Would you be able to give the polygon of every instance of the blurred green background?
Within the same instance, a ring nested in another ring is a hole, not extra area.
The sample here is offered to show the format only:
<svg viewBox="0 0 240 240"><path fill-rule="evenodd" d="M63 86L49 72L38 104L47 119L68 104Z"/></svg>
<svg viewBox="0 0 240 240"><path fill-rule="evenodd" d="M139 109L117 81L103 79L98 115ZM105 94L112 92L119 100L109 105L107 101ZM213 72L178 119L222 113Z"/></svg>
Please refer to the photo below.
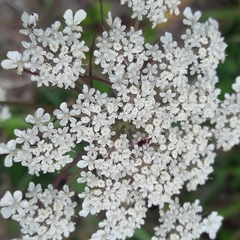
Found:
<svg viewBox="0 0 240 240"><path fill-rule="evenodd" d="M53 21L62 19L62 15L66 9L70 8L76 11L81 8L87 11L89 17L82 23L84 30L83 37L90 48L94 37L100 32L101 11L98 0L71 0L67 1L59 0L18 0L0 1L0 60L6 59L6 51L22 49L20 42L24 39L18 32L21 27L20 17L23 11L36 12L40 15L39 25L44 28L48 27ZM225 219L217 237L220 240L240 240L240 146L236 146L229 152L219 152L214 165L215 171L206 185L199 187L196 192L186 193L182 199L186 201L192 201L198 198L203 206L203 214L207 214L212 211L218 211ZM0 123L0 142L5 142L14 137L13 132L14 128L23 129L27 127L24 120L27 114L33 113L35 109L41 106L50 112L58 106L61 102L66 101L70 103L74 101L76 95L71 92L55 88L36 88L36 84L31 82L26 74L18 75L13 71L5 71L0 68L0 86L7 91L7 100L12 112L12 118ZM218 20L220 30L228 45L227 52L227 57L224 63L220 64L218 69L219 81L218 87L222 90L221 99L226 92L231 92L231 85L240 72L240 0L217 0L213 1L205 0L183 0L180 6L182 11L186 6L191 6L193 10L202 10L202 20L212 17ZM45 186L54 181L56 174L43 175L39 178L28 175L26 169L17 164L10 168L5 168L3 164L3 156L0 156L0 197L7 190L25 189L29 181L41 182ZM152 42L167 30L171 32L178 39L182 30L181 17L171 16L169 23L158 26L154 31L146 20L140 25L144 30L147 41ZM90 216L77 222L77 230L69 239L88 240L92 232L96 232L98 219ZM112 11L114 16L122 17L124 24L129 25L135 24L130 15L130 11L126 6L122 7L117 0L102 1L105 19L108 11ZM0 218L0 240L7 240L18 236L19 232L18 223ZM146 240L150 239L152 227L156 225L156 209L150 209L149 220L142 229L136 231L135 236L130 239L139 240ZM81 191L82 187L73 182L71 186L72 190ZM95 86L104 92L104 86L95 82ZM201 239L209 239L206 235Z"/></svg>

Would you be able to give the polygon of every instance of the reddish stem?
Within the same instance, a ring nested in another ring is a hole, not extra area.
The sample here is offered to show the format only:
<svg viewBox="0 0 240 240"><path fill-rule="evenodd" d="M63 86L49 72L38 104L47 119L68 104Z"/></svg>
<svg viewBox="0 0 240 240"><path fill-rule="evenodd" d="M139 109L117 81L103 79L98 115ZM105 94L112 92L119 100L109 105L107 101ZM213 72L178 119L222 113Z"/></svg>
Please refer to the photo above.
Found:
<svg viewBox="0 0 240 240"><path fill-rule="evenodd" d="M57 188L60 184L60 183L66 179L69 172L71 168L77 164L77 163L82 157L85 152L86 151L82 151L81 153L77 155L73 161L74 162L72 162L64 168L64 169L57 178L54 182L53 185L54 188Z"/></svg>

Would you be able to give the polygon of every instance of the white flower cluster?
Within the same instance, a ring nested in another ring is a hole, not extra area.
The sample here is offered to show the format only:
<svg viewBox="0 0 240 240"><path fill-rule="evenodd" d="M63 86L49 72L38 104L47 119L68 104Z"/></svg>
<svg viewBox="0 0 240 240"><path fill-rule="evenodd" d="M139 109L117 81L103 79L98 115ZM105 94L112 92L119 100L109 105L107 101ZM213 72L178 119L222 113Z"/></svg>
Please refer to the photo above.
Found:
<svg viewBox="0 0 240 240"><path fill-rule="evenodd" d="M21 191L15 191L12 195L8 190L0 201L1 212L4 218L8 218L10 217L19 223L21 227L21 237L17 240L48 240L58 240L69 236L69 234L75 230L75 224L71 221L74 214L74 208L76 207L76 203L72 202L71 198L75 193L70 192L68 187L64 185L62 190L59 191L55 189L50 185L43 191L40 184L35 185L33 182L30 182L24 199Z"/></svg>
<svg viewBox="0 0 240 240"><path fill-rule="evenodd" d="M158 24L165 22L169 19L164 15L168 12L171 14L179 15L179 11L178 6L181 2L180 0L144 0L146 1L138 0L119 0L122 5L127 3L128 7L132 9L133 13L131 18L136 18L141 21L143 18L143 16L147 16L148 19L152 22L152 26L153 28Z"/></svg>
<svg viewBox="0 0 240 240"><path fill-rule="evenodd" d="M224 61L226 45L220 35L217 22L211 19L204 23L199 22L200 12L193 14L190 8L185 8L183 23L188 27L182 37L182 43L178 44L168 32L155 44L146 43L141 30L135 30L132 26L128 31L119 18L112 19L111 13L108 17L109 30L104 31L97 41L97 48L94 52L95 64L101 66L103 74L107 76L116 96L112 97L84 84L75 103L69 106L64 102L52 113L55 117L54 124L50 121L50 115L40 108L33 115L27 115L26 121L34 126L26 130L15 130L16 139L0 145L0 154L6 154L5 166L12 166L12 162L20 162L29 168L29 173L39 175L40 170L44 173L56 171L73 161L70 155L78 144L84 143L84 152L77 165L81 172L77 182L86 185L85 190L78 196L84 200L79 216L102 213L106 216L99 224L100 229L90 239L101 240L125 239L132 236L135 229L143 225L149 208L154 206L159 208L159 226L155 228L155 235L151 240L164 239L180 239L189 240L199 238L202 233L207 232L210 238L214 239L223 219L214 212L204 219L200 214L202 210L197 199L194 204L186 203L181 207L176 198L184 187L189 191L195 190L198 185L204 184L213 170L212 166L215 156L215 149L222 147L227 150L240 142L240 108L240 81L238 77L233 85L234 94L226 96L224 102L217 99L220 92L215 86L218 81L216 70L219 61ZM53 55L63 52L65 46L69 55L79 53L80 59L84 57L83 43L75 40L81 36L73 31L82 29L77 25L85 18L85 12L79 10L73 18L72 11L67 10L64 15L67 25L62 32L67 34L62 36L57 22L54 34L48 35L46 43ZM74 86L71 78L63 78L72 82L61 82L58 76L65 73L59 71L55 74L35 75L36 79L44 76L44 85L49 82L60 87ZM26 27L29 36L37 36L35 29L36 15L31 16L27 15ZM153 4L167 5L169 9L175 9L178 1L150 1L140 1L156 9ZM60 63L55 56L47 60L51 68L59 68ZM19 62L15 65L13 60L3 60L2 66L20 67ZM9 197L2 197L0 207L8 206ZM36 192L28 197L35 200L40 193ZM49 218L46 222L57 224L55 219ZM31 60L36 54L38 62L39 54L34 50ZM71 72L76 68L75 64L71 61ZM53 212L58 211L53 207L49 216L54 216ZM72 228L67 225L66 237ZM52 46L56 43L58 47L55 53ZM139 1L127 1L131 6ZM56 192L52 191L49 195L56 196ZM59 43L63 37L65 43ZM75 61L82 61L76 56ZM23 68L28 66L25 61ZM81 64L76 69L82 69ZM2 209L2 215L7 214ZM68 36L67 41L63 36Z"/></svg>
<svg viewBox="0 0 240 240"><path fill-rule="evenodd" d="M167 33L160 38L160 44L152 45L148 43L144 45L144 39L141 31L135 31L132 27L128 32L118 17L113 21L110 14L108 19L109 31L104 31L96 44L98 48L94 53L96 59L95 63L101 65L103 73L107 75L116 93L117 106L114 124L111 129L115 129L116 133L108 131L111 138L104 141L93 138L89 146L84 148L87 154L78 164L83 170L78 181L87 185L84 193L78 195L84 199L81 216L85 216L89 213L94 214L104 211L107 218L98 225L104 229L94 233L91 239L124 239L133 235L134 229L140 227L144 222L147 209L152 206L159 206L161 232L164 239L171 235L171 239L197 239L204 232L209 233L210 238L214 238L221 224L222 217L212 214L204 220L199 214L201 207L192 207L188 202L182 208L178 207L164 214L166 205L170 208L174 204L173 197L179 194L185 184L189 191L196 189L198 184L204 184L212 170L215 154L215 147L214 140L223 129L216 128L219 112L225 112L218 97L220 90L215 87L218 80L216 73L216 68L219 62L224 60L226 45L220 35L217 22L211 19L204 23L198 22L201 12L192 13L189 7L184 10L185 19L183 23L188 26L186 33L182 35L183 43L181 47L174 41L171 34ZM188 221L177 217L173 219L171 211L176 213L186 211ZM239 143L240 132L229 128L229 137L233 131L236 136L234 144ZM164 222L169 223L167 214L171 216L173 227L165 227ZM239 108L236 103L233 108L239 122ZM205 223L209 221L213 222L213 226L210 230ZM192 215L192 226L185 230ZM238 80L232 89L238 89ZM95 114L88 113L95 120ZM120 130L116 130L116 126L121 126ZM230 141L228 147L234 146ZM156 232L154 239L160 235ZM227 125L228 114L225 121ZM107 121L100 120L102 124ZM100 131L101 138L104 134Z"/></svg>
<svg viewBox="0 0 240 240"><path fill-rule="evenodd" d="M6 106L0 104L0 121L2 121L6 120L11 117L11 112L10 114L9 108L10 107ZM7 100L6 99L6 94L5 90L0 87L0 102L3 101Z"/></svg>
<svg viewBox="0 0 240 240"><path fill-rule="evenodd" d="M32 72L31 80L36 82L39 87L43 85L47 86L51 85L55 85L61 88L65 87L66 89L70 87L75 88L75 82L85 71L82 65L82 61L85 57L85 52L89 51L84 41L79 40L81 36L82 28L79 24L86 18L86 12L83 10L78 10L74 16L72 10L68 9L63 16L65 20L65 25L63 28L58 20L44 31L43 29L37 27L38 16L36 13L29 15L28 13L24 12L22 16L23 26L24 29L20 30L20 33L29 37L30 42L22 41L22 45L25 49L22 54L17 51L10 51L6 54L9 59L4 60L1 64L3 68L8 69L17 68L18 73L20 74L25 70Z"/></svg>
<svg viewBox="0 0 240 240"><path fill-rule="evenodd" d="M236 82L232 85L232 89L233 89L235 93L231 94L225 94L225 98L224 101L222 101L220 105L221 107L216 110L216 114L215 116L211 121L211 123L215 124L215 129L213 129L213 132L216 139L217 145L218 148L222 147L224 151L228 151L229 150L234 146L238 144L239 144L240 128L240 76L236 78Z"/></svg>
<svg viewBox="0 0 240 240"><path fill-rule="evenodd" d="M34 174L38 176L40 171L44 173L53 172L57 170L61 170L66 164L72 162L73 159L68 154L75 146L75 140L74 136L68 133L69 129L68 127L61 128L55 129L53 124L50 120L50 116L48 113L44 113L44 109L40 108L35 112L34 116L29 115L25 118L26 122L32 124L32 128L24 130L15 129L14 132L16 136L16 140L11 140L6 144L0 144L0 154L8 154L5 160L4 165L7 167L11 167L14 162L21 162L22 165L28 167L29 174Z"/></svg>
<svg viewBox="0 0 240 240"><path fill-rule="evenodd" d="M204 232L208 233L211 239L216 239L216 233L218 230L220 225L223 218L220 216L218 216L216 212L212 212L209 216L202 221L202 217L197 213L201 213L202 208L199 204L199 200L197 200L192 204L186 203L181 207L177 198L171 203L170 203L167 211L160 210L160 217L159 221L161 226L154 228L157 237L153 237L152 240L165 239L175 240L176 239L200 239L201 234Z"/></svg>

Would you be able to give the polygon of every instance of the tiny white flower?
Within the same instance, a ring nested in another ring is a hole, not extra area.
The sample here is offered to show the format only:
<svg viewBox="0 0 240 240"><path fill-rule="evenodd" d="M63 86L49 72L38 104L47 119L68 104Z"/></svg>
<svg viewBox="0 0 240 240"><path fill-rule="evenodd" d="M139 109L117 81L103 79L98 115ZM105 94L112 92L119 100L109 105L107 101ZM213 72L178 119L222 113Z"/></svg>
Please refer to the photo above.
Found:
<svg viewBox="0 0 240 240"><path fill-rule="evenodd" d="M66 102L63 102L62 104L61 102L60 109L58 109L54 110L53 114L60 120L60 125L65 126L67 125L68 121L75 122L76 122L76 119L71 116L71 112L68 107Z"/></svg>
<svg viewBox="0 0 240 240"><path fill-rule="evenodd" d="M196 23L200 18L201 17L201 13L202 12L198 11L193 14L191 9L192 8L189 7L185 8L185 9L183 13L184 15L187 19L184 19L183 22L185 25L192 25Z"/></svg>
<svg viewBox="0 0 240 240"><path fill-rule="evenodd" d="M36 24L38 20L38 14L36 13L29 14L26 12L24 12L21 17L21 19L23 22L24 27L26 27L30 25L36 26Z"/></svg>
<svg viewBox="0 0 240 240"><path fill-rule="evenodd" d="M13 163L13 157L14 157L16 153L15 149L16 151L16 142L15 140L11 140L6 144L0 144L0 154L8 154L5 159L4 161L4 165L7 167L11 167Z"/></svg>
<svg viewBox="0 0 240 240"><path fill-rule="evenodd" d="M72 31L77 30L77 31L81 31L82 29L81 27L77 27L77 25L78 25L85 19L87 14L86 13L83 9L78 10L75 14L76 15L73 15L73 11L71 9L67 9L69 10L66 10L63 16L63 17L65 20L65 22L67 25ZM65 32L68 32L69 30L70 29L65 29Z"/></svg>
<svg viewBox="0 0 240 240"><path fill-rule="evenodd" d="M10 51L7 53L7 57L10 59L6 59L1 62L1 66L5 69L7 70L10 69L18 68L18 73L21 74L23 70L23 61L22 54L17 51Z"/></svg>
<svg viewBox="0 0 240 240"><path fill-rule="evenodd" d="M38 108L36 112L35 111L34 116L30 115L27 115L27 117L25 119L26 122L37 125L37 126L41 125L41 124L49 121L50 119L50 114L46 113L44 115L44 109L42 108Z"/></svg>
<svg viewBox="0 0 240 240"><path fill-rule="evenodd" d="M222 223L223 217L218 215L217 212L212 212L208 217L203 220L203 224L204 224L203 228L205 232L207 232L209 235L210 239L215 239L216 237L217 232L219 229Z"/></svg>
<svg viewBox="0 0 240 240"><path fill-rule="evenodd" d="M20 211L28 206L28 202L26 200L22 200L22 192L20 191L15 191L13 194L13 196L8 190L1 199L0 202L0 206L1 208L2 206L1 213L4 218L8 218L12 215L19 211Z"/></svg>

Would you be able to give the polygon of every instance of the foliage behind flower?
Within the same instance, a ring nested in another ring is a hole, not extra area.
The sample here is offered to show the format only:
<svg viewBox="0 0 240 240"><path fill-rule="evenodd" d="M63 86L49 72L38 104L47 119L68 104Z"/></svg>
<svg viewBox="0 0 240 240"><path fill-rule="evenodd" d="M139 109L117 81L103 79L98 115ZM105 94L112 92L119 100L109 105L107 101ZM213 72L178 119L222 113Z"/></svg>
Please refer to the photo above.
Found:
<svg viewBox="0 0 240 240"><path fill-rule="evenodd" d="M0 122L8 119L11 117L11 112L10 114L9 107L7 106L0 106ZM4 89L0 88L0 101L5 101L6 99L6 93Z"/></svg>
<svg viewBox="0 0 240 240"><path fill-rule="evenodd" d="M192 13L190 7L183 11L186 30L181 37L183 45L174 41L172 34L167 31L154 45L145 41L142 30L135 27L127 28L117 16L114 20L110 12L106 21L108 26L97 39L95 50L91 50L95 58L95 64L100 66L106 79L94 75L86 76L82 61L88 49L84 42L80 41L82 28L79 24L86 18L85 10L78 10L74 16L71 10L64 12L65 26L58 21L45 31L37 27L38 15L24 13L22 19L24 29L20 32L29 37L30 42L22 42L26 49L22 54L14 51L8 53L9 59L2 61L2 66L7 69L16 68L19 73L27 72L32 74L31 78L38 86L51 84L63 88L77 90L81 87L81 92L72 106L63 101L51 115L42 108L37 109L34 115L28 115L25 120L32 126L25 130L15 129L16 139L0 145L0 154L6 154L5 167L11 167L14 162L19 162L28 168L29 174L38 175L51 172L62 171L53 187L59 187L57 183L67 177L65 170L76 165L80 172L77 182L86 186L83 192L78 193L79 198L83 199L82 208L78 214L83 217L101 213L106 217L99 224L100 229L90 239L125 239L133 236L135 230L144 224L148 209L155 205L159 210L159 225L155 227L153 239L198 239L204 231L214 240L223 218L214 212L204 219L201 214L202 208L198 199L193 203L180 204L182 190L193 191L208 180L216 154L215 149L229 150L240 141L239 107L240 99L238 78L232 88L236 92L231 95L227 94L222 102L218 98L221 91L215 87L218 80L216 69L220 61L224 61L226 45L218 30L218 23L211 18L204 23L199 22L201 12ZM25 196L29 199L27 205L19 190L12 195L7 191L0 202L3 218L11 217L20 222L22 235L26 237L35 237L42 234L44 239L60 239L74 230L73 209L76 205L71 199L72 195L66 186L60 191L54 190L52 185L43 193L40 186L30 183L28 192ZM139 1L121 1L122 4L128 2L138 20L142 20L141 11L153 22L153 26L165 20L164 14L168 9L178 15L178 1L148 1L138 5ZM92 78L111 86L113 95L102 93L92 87ZM25 224L29 217L38 223L43 223L37 232L26 228ZM84 150L80 153L76 152L78 144L83 144ZM58 233L59 225L63 231ZM71 209L64 209L68 204Z"/></svg>

